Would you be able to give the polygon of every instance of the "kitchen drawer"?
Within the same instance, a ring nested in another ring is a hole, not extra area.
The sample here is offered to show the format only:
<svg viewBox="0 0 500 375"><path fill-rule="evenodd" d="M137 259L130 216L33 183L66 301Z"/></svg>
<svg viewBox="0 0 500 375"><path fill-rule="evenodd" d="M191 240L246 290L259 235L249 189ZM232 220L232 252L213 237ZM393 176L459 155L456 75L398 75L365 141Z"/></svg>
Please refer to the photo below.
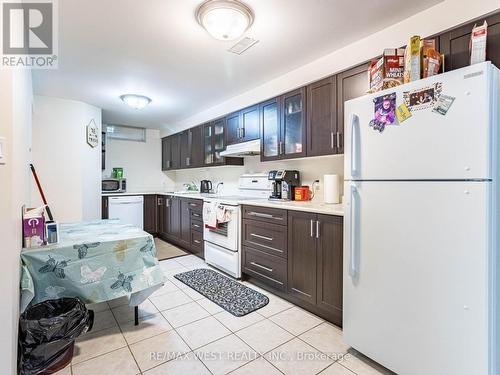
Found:
<svg viewBox="0 0 500 375"><path fill-rule="evenodd" d="M197 220L202 221L203 219L201 210L200 212L191 210L191 220Z"/></svg>
<svg viewBox="0 0 500 375"><path fill-rule="evenodd" d="M258 250L249 248L244 246L242 251L243 255L243 272L254 277L259 279L263 282L274 288L281 290L286 291L287 287L287 263L286 259L265 253Z"/></svg>
<svg viewBox="0 0 500 375"><path fill-rule="evenodd" d="M243 218L246 219L256 220L264 222L278 224L283 225L287 225L287 211L282 209L278 209L265 207L253 206L243 206Z"/></svg>
<svg viewBox="0 0 500 375"><path fill-rule="evenodd" d="M203 233L192 229L191 234L191 250L194 254L204 258L204 248Z"/></svg>
<svg viewBox="0 0 500 375"><path fill-rule="evenodd" d="M242 229L243 235L242 242L243 246L250 247L272 255L278 256L283 258L287 258L287 227L282 225L272 224L255 220L244 219Z"/></svg>
<svg viewBox="0 0 500 375"><path fill-rule="evenodd" d="M190 210L195 211L201 213L203 209L203 200L199 199L188 199L188 205Z"/></svg>
<svg viewBox="0 0 500 375"><path fill-rule="evenodd" d="M195 231L202 232L203 232L203 224L202 220L198 220L193 218L191 218L191 229Z"/></svg>

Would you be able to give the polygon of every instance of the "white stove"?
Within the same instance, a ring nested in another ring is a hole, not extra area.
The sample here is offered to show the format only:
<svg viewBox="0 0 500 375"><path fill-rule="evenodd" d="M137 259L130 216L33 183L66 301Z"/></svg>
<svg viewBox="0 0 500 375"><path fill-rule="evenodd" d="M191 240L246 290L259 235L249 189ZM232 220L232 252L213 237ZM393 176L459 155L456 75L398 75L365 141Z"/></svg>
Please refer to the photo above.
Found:
<svg viewBox="0 0 500 375"><path fill-rule="evenodd" d="M245 174L240 177L239 182L239 195L227 196L216 196L204 198L204 205L210 205L215 204L219 208L229 211L230 215L230 221L223 223L218 223L216 228L207 228L205 217L204 222L205 260L207 263L223 271L236 278L241 278L241 213L240 202L247 200L265 199L269 196L271 188L270 182L267 174Z"/></svg>

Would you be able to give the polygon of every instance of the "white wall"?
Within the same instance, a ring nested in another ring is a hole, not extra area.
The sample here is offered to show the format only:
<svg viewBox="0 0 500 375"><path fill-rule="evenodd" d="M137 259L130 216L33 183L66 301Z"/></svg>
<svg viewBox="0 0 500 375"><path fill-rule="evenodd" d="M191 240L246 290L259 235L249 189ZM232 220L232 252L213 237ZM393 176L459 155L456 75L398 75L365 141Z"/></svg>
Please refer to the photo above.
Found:
<svg viewBox="0 0 500 375"><path fill-rule="evenodd" d="M0 70L0 137L6 138L7 144L7 163L0 166L0 235L1 241L0 250L2 254L2 272L0 272L0 294L2 298L2 306L0 310L0 322L2 322L2 333L0 343L0 364L2 374L15 374L17 365L17 339L19 308L19 256L21 248L22 232L21 209L23 205L30 205L30 189L31 179L29 168L31 157L30 153L32 110L32 84L30 71L14 71Z"/></svg>
<svg viewBox="0 0 500 375"><path fill-rule="evenodd" d="M245 166L230 166L203 168L164 172L176 181L175 190L182 190L182 184L193 181L199 186L200 179L208 179L212 181L214 190L218 182L224 182L223 189L223 194L227 195L235 194L237 190L239 176L245 173L265 172L266 173L270 170L286 169L299 170L301 175L302 184L311 186L312 182L318 178L320 181L320 190L316 193L315 200L323 201L323 174L338 174L342 180L343 176L343 155L338 155L334 156L328 156L269 162L261 163L259 156L245 158Z"/></svg>
<svg viewBox="0 0 500 375"><path fill-rule="evenodd" d="M101 191L101 145L91 148L86 141L86 127L93 118L99 129L99 142L101 127L101 109L81 102L41 96L35 96L34 101L33 126L33 161L50 207L55 219L61 222L70 222L96 219L100 219L101 201L100 195ZM42 204L35 186L32 190L32 205Z"/></svg>
<svg viewBox="0 0 500 375"><path fill-rule="evenodd" d="M440 3L407 19L309 63L264 84L181 121L169 125L169 129L182 130L199 124L280 94L359 64L381 54L384 48L397 47L406 44L409 37L413 35L429 36L461 24L499 9L500 5L499 0L481 0L477 1L463 0L445 0ZM162 130L162 136L170 134L171 130Z"/></svg>
<svg viewBox="0 0 500 375"><path fill-rule="evenodd" d="M127 180L127 190L130 192L155 191L159 190L162 191L174 188L174 182L166 175L161 172L161 144L160 131L153 129L147 129L146 134L146 142L139 142L111 139L108 138L106 148L106 170L102 172L103 177L110 177L113 167L122 167L124 170L124 176Z"/></svg>

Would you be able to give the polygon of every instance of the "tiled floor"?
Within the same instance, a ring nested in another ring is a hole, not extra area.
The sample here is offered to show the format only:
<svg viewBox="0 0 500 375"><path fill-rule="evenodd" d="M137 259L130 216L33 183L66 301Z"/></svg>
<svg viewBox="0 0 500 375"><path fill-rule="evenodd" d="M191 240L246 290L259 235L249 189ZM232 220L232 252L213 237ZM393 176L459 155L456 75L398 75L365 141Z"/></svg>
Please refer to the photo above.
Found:
<svg viewBox="0 0 500 375"><path fill-rule="evenodd" d="M133 374L157 375L174 374L280 374L369 375L390 373L352 350L343 342L340 329L282 299L249 284L245 284L268 295L270 302L266 307L238 319L204 297L173 278L176 273L207 266L198 258L191 255L160 262L168 279L167 284L140 306L141 321L139 326L133 325L133 312L123 298L91 307L97 312L94 330L78 339L72 365L61 371L58 375Z"/></svg>

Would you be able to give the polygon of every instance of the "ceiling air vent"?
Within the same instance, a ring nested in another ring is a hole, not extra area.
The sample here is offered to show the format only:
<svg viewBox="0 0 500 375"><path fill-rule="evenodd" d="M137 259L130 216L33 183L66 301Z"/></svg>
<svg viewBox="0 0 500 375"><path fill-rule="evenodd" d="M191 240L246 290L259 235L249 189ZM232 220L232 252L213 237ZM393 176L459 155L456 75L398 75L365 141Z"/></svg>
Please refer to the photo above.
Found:
<svg viewBox="0 0 500 375"><path fill-rule="evenodd" d="M238 42L230 48L229 47L228 52L234 53L239 55L241 54L248 49L258 42L258 40L249 37L245 37Z"/></svg>

